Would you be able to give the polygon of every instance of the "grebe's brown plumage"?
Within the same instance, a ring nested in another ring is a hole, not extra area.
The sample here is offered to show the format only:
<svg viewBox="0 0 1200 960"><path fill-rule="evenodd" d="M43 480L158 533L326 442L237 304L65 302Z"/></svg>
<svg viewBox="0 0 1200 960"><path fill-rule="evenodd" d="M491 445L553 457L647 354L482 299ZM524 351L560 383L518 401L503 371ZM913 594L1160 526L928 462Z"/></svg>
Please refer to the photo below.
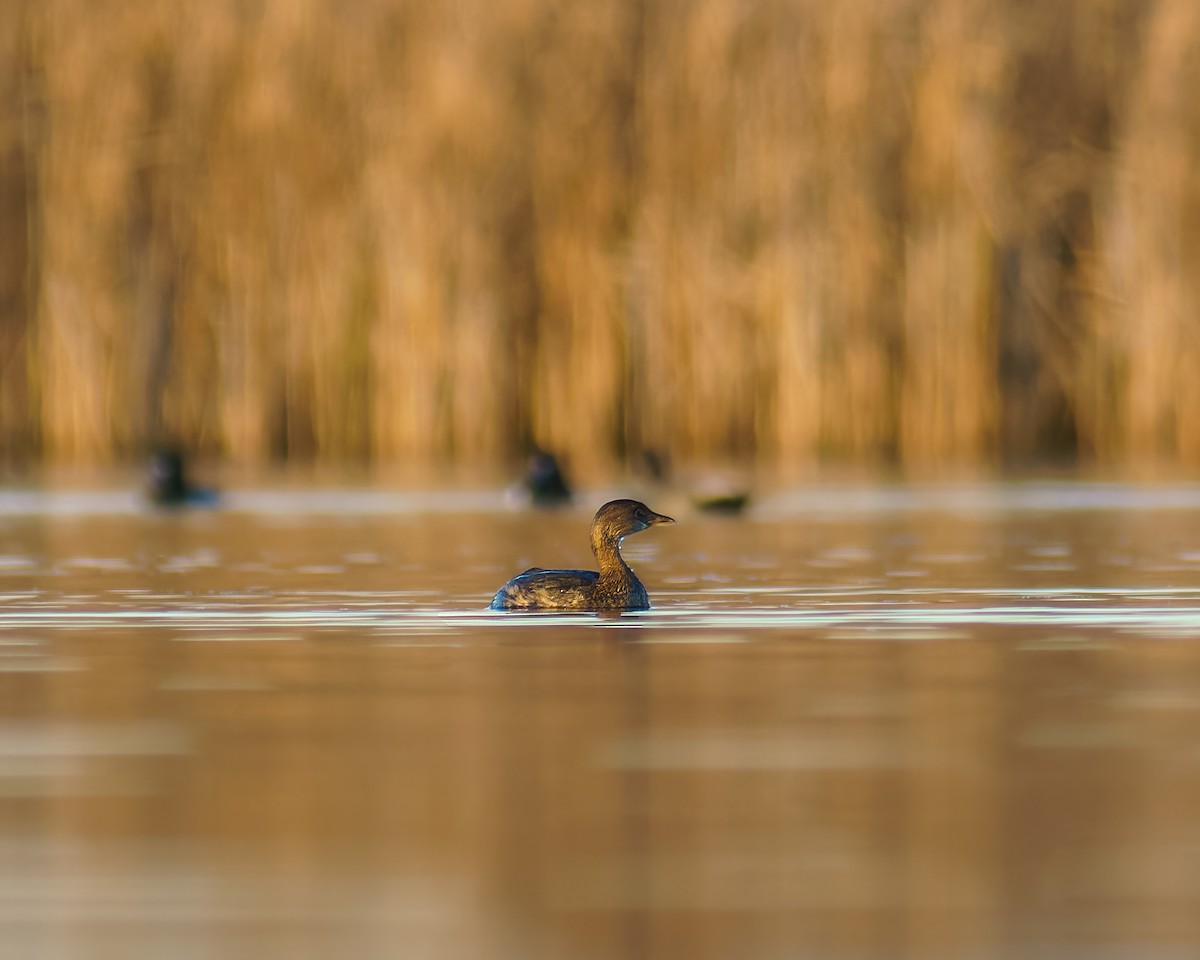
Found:
<svg viewBox="0 0 1200 960"><path fill-rule="evenodd" d="M638 501L623 499L609 502L602 506L594 517L591 528L591 546L599 567L599 571L530 569L514 578L498 591L490 605L493 610L578 610L582 611L645 610L651 606L645 588L620 555L620 543L624 537L658 524L676 522L671 518L658 514Z"/></svg>

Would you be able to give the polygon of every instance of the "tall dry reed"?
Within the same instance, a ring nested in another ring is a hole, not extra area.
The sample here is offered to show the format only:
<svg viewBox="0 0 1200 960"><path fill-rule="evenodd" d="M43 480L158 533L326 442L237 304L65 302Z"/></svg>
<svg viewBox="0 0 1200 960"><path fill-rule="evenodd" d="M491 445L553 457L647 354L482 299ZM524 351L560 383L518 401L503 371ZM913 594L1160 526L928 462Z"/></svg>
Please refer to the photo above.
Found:
<svg viewBox="0 0 1200 960"><path fill-rule="evenodd" d="M1200 344L1195 321L1200 247L1200 109L1195 98L1200 19L1192 0L1069 0L1051 5L977 0L631 0L559 4L546 0L181 2L148 0L111 7L80 0L17 0L0 12L0 447L6 459L111 460L166 440L248 462L268 458L497 461L538 443L589 467L651 447L682 457L970 462L1063 456L1200 460Z"/></svg>

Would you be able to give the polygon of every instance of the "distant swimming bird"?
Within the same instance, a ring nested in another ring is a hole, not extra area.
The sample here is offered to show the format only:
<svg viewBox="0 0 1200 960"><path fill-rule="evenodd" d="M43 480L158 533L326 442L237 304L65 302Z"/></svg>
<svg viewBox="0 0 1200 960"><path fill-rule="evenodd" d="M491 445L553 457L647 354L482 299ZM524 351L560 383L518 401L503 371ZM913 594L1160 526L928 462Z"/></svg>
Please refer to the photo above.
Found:
<svg viewBox="0 0 1200 960"><path fill-rule="evenodd" d="M530 458L527 469L524 484L534 505L541 506L557 505L570 501L572 494L556 458L548 452L537 451Z"/></svg>
<svg viewBox="0 0 1200 960"><path fill-rule="evenodd" d="M749 502L749 492L740 490L723 492L697 493L692 496L693 503L697 510L704 512L732 515L742 512Z"/></svg>
<svg viewBox="0 0 1200 960"><path fill-rule="evenodd" d="M644 610L650 607L648 595L642 584L620 555L620 544L623 538L658 524L674 523L674 519L656 513L639 501L620 498L600 507L593 520L590 533L592 551L598 563L599 571L530 569L514 578L498 591L489 607L495 610L576 610L585 611Z"/></svg>
<svg viewBox="0 0 1200 960"><path fill-rule="evenodd" d="M154 452L149 467L149 483L148 496L153 503L160 506L213 505L217 500L218 496L215 490L192 486L187 480L183 455L176 450L168 449Z"/></svg>

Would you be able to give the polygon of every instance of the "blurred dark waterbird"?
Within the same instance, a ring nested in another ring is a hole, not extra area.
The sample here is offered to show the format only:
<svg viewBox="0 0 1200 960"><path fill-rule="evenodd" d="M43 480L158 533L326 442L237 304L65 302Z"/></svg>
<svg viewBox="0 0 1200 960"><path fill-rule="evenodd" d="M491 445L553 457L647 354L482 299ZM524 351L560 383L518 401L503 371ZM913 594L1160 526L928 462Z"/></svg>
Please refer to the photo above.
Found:
<svg viewBox="0 0 1200 960"><path fill-rule="evenodd" d="M741 513L749 503L749 495L748 491L735 491L700 493L694 494L692 500L696 509L703 512L730 515L735 515Z"/></svg>
<svg viewBox="0 0 1200 960"><path fill-rule="evenodd" d="M537 451L530 457L524 482L532 503L537 506L549 506L563 504L571 499L572 493L556 458L550 453L543 451Z"/></svg>
<svg viewBox="0 0 1200 960"><path fill-rule="evenodd" d="M156 450L151 459L148 472L148 497L157 506L172 507L214 505L219 496L215 490L191 485L187 479L184 457L178 450Z"/></svg>
<svg viewBox="0 0 1200 960"><path fill-rule="evenodd" d="M672 518L658 514L639 501L621 498L604 504L595 515L590 530L591 547L600 571L530 569L512 579L497 592L490 605L492 610L547 610L610 611L650 609L649 597L643 585L621 556L620 544L625 537L659 524L675 522Z"/></svg>

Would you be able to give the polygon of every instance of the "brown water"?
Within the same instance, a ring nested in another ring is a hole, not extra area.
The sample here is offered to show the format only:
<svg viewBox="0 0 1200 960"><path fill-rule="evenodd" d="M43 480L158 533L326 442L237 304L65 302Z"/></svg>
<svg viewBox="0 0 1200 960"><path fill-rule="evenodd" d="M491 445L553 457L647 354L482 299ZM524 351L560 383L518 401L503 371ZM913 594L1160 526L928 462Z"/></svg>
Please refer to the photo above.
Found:
<svg viewBox="0 0 1200 960"><path fill-rule="evenodd" d="M1200 487L1044 484L808 488L763 496L743 519L705 518L662 496L650 503L682 521L627 541L626 554L650 589L654 611L617 617L494 614L483 609L502 581L530 564L584 566L590 507L539 515L504 508L500 494L261 491L227 496L223 510L156 515L126 493L0 493L0 957L11 958L1008 958L1190 958L1200 955Z"/></svg>

